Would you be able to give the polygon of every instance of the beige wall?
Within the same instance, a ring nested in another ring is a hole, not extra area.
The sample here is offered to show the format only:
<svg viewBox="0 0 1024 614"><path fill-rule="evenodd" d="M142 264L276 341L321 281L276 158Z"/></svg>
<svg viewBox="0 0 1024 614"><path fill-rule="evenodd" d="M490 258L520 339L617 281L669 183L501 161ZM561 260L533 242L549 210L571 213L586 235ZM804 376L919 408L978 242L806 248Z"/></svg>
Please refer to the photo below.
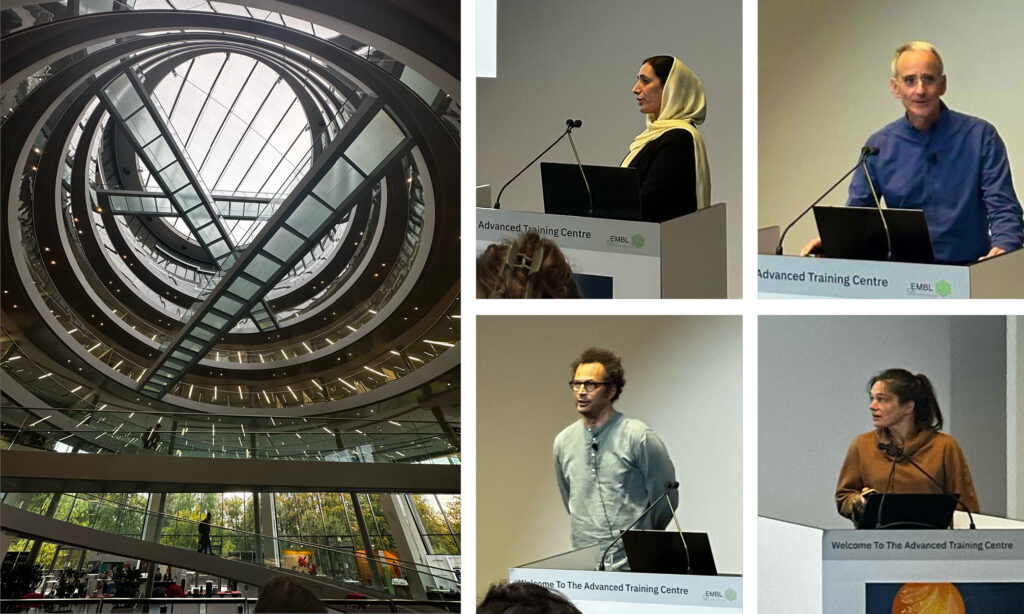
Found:
<svg viewBox="0 0 1024 614"><path fill-rule="evenodd" d="M741 323L739 317L682 316L670 317L478 317L477 330L477 588L480 596L491 583L507 578L507 568L570 550L567 517L555 483L551 444L557 432L578 418L566 383L571 377L570 365L580 351L593 344L615 350L623 359L627 383L615 408L648 423L667 444L680 482L680 522L685 530L709 532L720 573L742 572L741 497Z"/></svg>
<svg viewBox="0 0 1024 614"><path fill-rule="evenodd" d="M935 44L943 55L949 87L944 100L953 109L984 118L995 126L1006 143L1020 196L1024 157L1024 122L1020 121L1024 83L1018 76L1024 54L1024 38L1019 31L1024 19L1024 4L1014 0L984 0L967 4L958 0L866 1L777 0L759 4L758 71L759 193L758 226L785 225L858 161L858 153L869 135L901 115L903 108L888 90L889 63L896 48L906 41L924 39ZM789 254L816 233L810 215L793 228L785 242ZM822 204L845 204L848 180Z"/></svg>

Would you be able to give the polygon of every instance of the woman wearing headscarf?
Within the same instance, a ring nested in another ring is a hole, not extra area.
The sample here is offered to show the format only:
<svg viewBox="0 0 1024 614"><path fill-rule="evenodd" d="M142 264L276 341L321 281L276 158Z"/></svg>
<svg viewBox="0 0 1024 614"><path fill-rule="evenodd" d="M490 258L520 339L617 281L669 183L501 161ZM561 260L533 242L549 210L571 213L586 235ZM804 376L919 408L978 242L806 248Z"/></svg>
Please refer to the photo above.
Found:
<svg viewBox="0 0 1024 614"><path fill-rule="evenodd" d="M932 384L925 375L912 373L903 369L887 369L869 380L868 387L874 430L858 436L851 444L839 476L835 497L839 514L858 522L866 506L865 494L873 493L952 493L958 495L962 506L973 512L979 512L979 503L964 455L954 438L941 432L943 419ZM938 483L933 482L914 466L911 460Z"/></svg>
<svg viewBox="0 0 1024 614"><path fill-rule="evenodd" d="M637 168L639 176L642 203L650 218L659 221L677 217L710 206L710 175L704 141L696 127L704 121L706 114L704 89L700 80L681 60L668 56L655 56L645 60L638 74L638 79L633 89L640 111L647 115L647 126L630 145L630 150L620 166Z"/></svg>

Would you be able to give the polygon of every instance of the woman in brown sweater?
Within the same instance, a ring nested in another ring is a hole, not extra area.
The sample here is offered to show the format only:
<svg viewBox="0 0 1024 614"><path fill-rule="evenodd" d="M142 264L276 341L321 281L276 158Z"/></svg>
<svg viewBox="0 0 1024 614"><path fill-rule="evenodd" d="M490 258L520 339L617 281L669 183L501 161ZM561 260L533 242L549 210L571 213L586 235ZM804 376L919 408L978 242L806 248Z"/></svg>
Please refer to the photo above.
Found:
<svg viewBox="0 0 1024 614"><path fill-rule="evenodd" d="M961 504L972 512L979 512L979 505L969 470L961 449L952 437L939 432L944 421L931 383L923 374L915 375L903 369L889 369L873 377L869 382L870 408L875 430L858 436L851 445L841 470L835 495L839 514L856 521L863 514L866 494L871 492L908 493L959 493ZM918 470L908 459L912 459L941 485L941 489Z"/></svg>

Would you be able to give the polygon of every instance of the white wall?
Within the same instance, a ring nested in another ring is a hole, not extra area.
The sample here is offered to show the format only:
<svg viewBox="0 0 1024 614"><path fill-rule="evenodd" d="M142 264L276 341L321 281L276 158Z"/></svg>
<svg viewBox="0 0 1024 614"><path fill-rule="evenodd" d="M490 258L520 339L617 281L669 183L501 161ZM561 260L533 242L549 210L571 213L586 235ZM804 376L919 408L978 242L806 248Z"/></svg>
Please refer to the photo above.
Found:
<svg viewBox="0 0 1024 614"><path fill-rule="evenodd" d="M478 317L477 328L477 586L480 597L490 584L507 578L507 568L570 550L569 521L555 483L552 450L554 435L578 418L567 383L572 376L570 366L580 351L591 345L610 348L622 357L627 382L615 409L643 420L666 442L680 482L680 522L684 529L709 533L720 573L742 573L741 496L741 326L740 317Z"/></svg>
<svg viewBox="0 0 1024 614"><path fill-rule="evenodd" d="M849 528L849 522L837 514L833 497L838 473L849 445L856 435L871 430L866 384L870 377L886 368L899 367L926 374L934 385L946 423L943 430L954 436L962 446L972 473L983 513L1002 516L1006 509L1006 317L899 316L823 317L760 317L758 325L759 515L824 528Z"/></svg>
<svg viewBox="0 0 1024 614"><path fill-rule="evenodd" d="M760 3L758 51L759 89L759 183L758 226L787 224L855 163L867 136L903 114L901 103L890 94L888 82L890 61L897 46L912 40L928 40L942 52L949 87L944 100L953 109L989 120L999 131L1006 144L1020 197L1024 158L1024 122L1019 121L1024 80L1007 75L1024 55L1024 38L1020 34L1020 24L1024 22L1024 4L1016 0L983 0L966 4L959 0L914 0L897 2L877 0L776 0ZM816 232L810 215L793 228L786 240L787 253L793 253ZM848 182L843 183L823 204L845 204Z"/></svg>
<svg viewBox="0 0 1024 614"><path fill-rule="evenodd" d="M729 296L740 296L742 95L741 86L741 3L737 0L637 0L625 3L619 0L503 0L498 3L498 51L497 78L477 80L478 130L476 184L492 184L492 201L502 185L560 135L568 117L584 120L574 137L584 164L618 165L627 152L629 143L646 126L631 90L643 58L663 53L679 57L704 81L709 117L700 128L707 146L712 182L712 202L729 202ZM502 196L502 208L542 211L540 176L538 165L519 178ZM574 162L571 146L565 140L544 157L543 162Z"/></svg>

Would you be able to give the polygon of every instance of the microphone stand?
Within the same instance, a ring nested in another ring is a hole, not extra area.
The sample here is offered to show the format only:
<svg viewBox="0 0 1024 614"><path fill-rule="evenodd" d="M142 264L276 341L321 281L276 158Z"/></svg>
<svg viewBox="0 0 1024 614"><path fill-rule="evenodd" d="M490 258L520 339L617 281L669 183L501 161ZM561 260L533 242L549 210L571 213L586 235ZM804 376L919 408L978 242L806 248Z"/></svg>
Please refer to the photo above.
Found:
<svg viewBox="0 0 1024 614"><path fill-rule="evenodd" d="M871 178L869 170L866 161L866 157L862 156L862 165L873 196L874 202L882 223L887 245L887 261L893 261L893 255L891 234L887 222L887 220L882 210L878 196Z"/></svg>
<svg viewBox="0 0 1024 614"><path fill-rule="evenodd" d="M582 176L588 199L588 208L587 213L588 217L592 217L594 213L594 206L591 189L588 182L576 147L571 132L571 128L581 126L582 122L579 120L574 121L572 126L567 129L567 134L579 168ZM573 120L567 120L567 122Z"/></svg>
<svg viewBox="0 0 1024 614"><path fill-rule="evenodd" d="M573 128L578 127L583 123L579 120L568 119L566 122L566 129L555 141L532 160L503 186L499 192L495 202L494 209L500 209L500 199L505 189L538 160L555 146L559 142L568 135L570 135Z"/></svg>
<svg viewBox="0 0 1024 614"><path fill-rule="evenodd" d="M969 518L969 528L972 530L977 529L970 510L960 500L958 495L948 492L942 484L941 484L909 456L905 455L903 450L891 444L878 443L878 448L890 454L894 457L894 462L893 469L895 469L895 464L903 459L907 461L926 477L945 495L954 499L957 504L966 512ZM879 515L879 523L881 520L881 509Z"/></svg>
<svg viewBox="0 0 1024 614"><path fill-rule="evenodd" d="M776 250L776 255L783 255L783 243L786 235L792 227L819 203L862 164L865 164L867 157L878 154L878 148L866 146L862 148L860 158L855 165L808 207L799 214L785 229L781 235Z"/></svg>
<svg viewBox="0 0 1024 614"><path fill-rule="evenodd" d="M665 491L635 520L624 530L620 531L620 534L607 546L602 555L598 570L605 571L605 561L608 553L615 544L622 539L622 535L631 529L636 525L659 503L668 496L673 484L678 488L678 483L671 483L666 483Z"/></svg>

